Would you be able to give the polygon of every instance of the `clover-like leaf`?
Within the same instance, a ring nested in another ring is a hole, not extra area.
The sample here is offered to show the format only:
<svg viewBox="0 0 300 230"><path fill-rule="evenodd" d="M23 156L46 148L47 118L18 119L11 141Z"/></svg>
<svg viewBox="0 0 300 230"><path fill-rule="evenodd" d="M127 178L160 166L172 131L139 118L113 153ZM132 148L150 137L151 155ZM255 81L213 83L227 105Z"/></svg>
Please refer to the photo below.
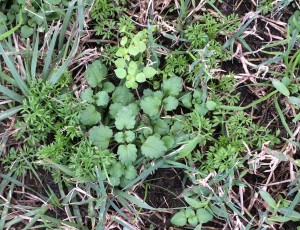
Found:
<svg viewBox="0 0 300 230"><path fill-rule="evenodd" d="M133 141L135 139L135 135L133 131L127 131L123 132L119 132L114 135L114 137L116 141L116 142L121 143L125 143L125 142L129 143Z"/></svg>
<svg viewBox="0 0 300 230"><path fill-rule="evenodd" d="M149 66L145 66L143 69L143 73L144 73L146 78L150 79L154 77L157 72L154 68Z"/></svg>
<svg viewBox="0 0 300 230"><path fill-rule="evenodd" d="M181 96L181 100L184 106L188 108L191 108L192 106L192 95L193 94L189 93L187 94L182 97Z"/></svg>
<svg viewBox="0 0 300 230"><path fill-rule="evenodd" d="M119 155L119 158L121 162L125 165L129 165L133 163L136 160L137 156L137 150L135 145L133 144L129 144L127 145L120 145L118 148L117 154Z"/></svg>
<svg viewBox="0 0 300 230"><path fill-rule="evenodd" d="M177 226L181 227L186 225L187 223L187 218L184 211L181 211L177 213L171 218L171 223Z"/></svg>
<svg viewBox="0 0 300 230"><path fill-rule="evenodd" d="M125 106L134 101L135 100L134 96L130 91L129 89L123 86L117 86L115 90L112 95L112 101L115 103L120 103Z"/></svg>
<svg viewBox="0 0 300 230"><path fill-rule="evenodd" d="M128 165L125 169L124 173L124 177L128 180L132 180L137 177L137 172L136 168L132 165Z"/></svg>
<svg viewBox="0 0 300 230"><path fill-rule="evenodd" d="M96 147L103 149L107 149L109 145L110 139L113 136L113 132L109 127L101 125L102 126L96 126L90 129L89 132L89 138Z"/></svg>
<svg viewBox="0 0 300 230"><path fill-rule="evenodd" d="M125 168L123 164L122 163L118 161L114 161L111 165L111 166L108 170L108 172L111 176L121 178L124 173Z"/></svg>
<svg viewBox="0 0 300 230"><path fill-rule="evenodd" d="M116 68L118 69L114 70L115 73L118 78L121 79L125 78L127 74L125 69L123 68Z"/></svg>
<svg viewBox="0 0 300 230"><path fill-rule="evenodd" d="M177 99L175 97L171 96L168 97L163 100L164 108L166 111L170 111L174 110L178 107L179 103Z"/></svg>
<svg viewBox="0 0 300 230"><path fill-rule="evenodd" d="M87 105L85 109L80 113L80 122L84 125L94 125L98 123L101 119L101 114L97 111L96 110L95 106L91 105Z"/></svg>
<svg viewBox="0 0 300 230"><path fill-rule="evenodd" d="M114 92L115 88L116 88L114 84L110 82L105 82L103 85L102 90L108 92L106 93L110 93Z"/></svg>
<svg viewBox="0 0 300 230"><path fill-rule="evenodd" d="M129 129L133 129L135 125L136 121L135 122L135 117L130 109L131 108L126 107L122 107L122 108L117 114L115 119L115 123L116 127L118 130Z"/></svg>
<svg viewBox="0 0 300 230"><path fill-rule="evenodd" d="M170 96L177 96L182 91L182 87L183 83L182 79L176 76L174 76L162 82L162 88L165 93L166 94Z"/></svg>
<svg viewBox="0 0 300 230"><path fill-rule="evenodd" d="M129 131L125 131L124 134L125 141L129 143L133 141L135 138L135 133L133 131L127 130Z"/></svg>
<svg viewBox="0 0 300 230"><path fill-rule="evenodd" d="M127 54L127 49L126 49L123 47L119 47L116 53L116 56L121 57L125 57Z"/></svg>
<svg viewBox="0 0 300 230"><path fill-rule="evenodd" d="M124 143L125 141L124 132L117 132L114 136L115 141L119 143Z"/></svg>
<svg viewBox="0 0 300 230"><path fill-rule="evenodd" d="M137 63L134 61L130 61L128 67L128 74L134 76L137 74L138 68Z"/></svg>
<svg viewBox="0 0 300 230"><path fill-rule="evenodd" d="M117 68L121 68L125 69L127 65L125 60L123 58L119 58L114 62Z"/></svg>
<svg viewBox="0 0 300 230"><path fill-rule="evenodd" d="M210 212L203 208L199 209L198 209L196 213L196 215L198 219L199 222L203 223L207 223L213 220L213 216Z"/></svg>
<svg viewBox="0 0 300 230"><path fill-rule="evenodd" d="M32 34L33 36L34 30L33 28L28 26L29 25L23 25L21 28L21 34L22 38L29 38Z"/></svg>
<svg viewBox="0 0 300 230"><path fill-rule="evenodd" d="M162 137L162 140L167 148L169 149L173 147L175 143L175 141L173 137L171 136L166 136Z"/></svg>
<svg viewBox="0 0 300 230"><path fill-rule="evenodd" d="M97 60L93 62L94 63L88 65L86 72L86 79L88 84L92 87L96 87L107 75L108 71L105 65L103 64L98 60Z"/></svg>
<svg viewBox="0 0 300 230"><path fill-rule="evenodd" d="M132 45L131 44L128 48L128 53L133 56L137 56L135 55L139 54L139 52L140 52L138 48Z"/></svg>
<svg viewBox="0 0 300 230"><path fill-rule="evenodd" d="M155 136L149 136L146 140L141 147L141 151L143 155L152 159L162 157L167 149L163 141L159 138Z"/></svg>
<svg viewBox="0 0 300 230"><path fill-rule="evenodd" d="M127 80L125 84L127 88L136 89L138 88L138 85L136 81L135 83L135 79L131 79L133 80Z"/></svg>
<svg viewBox="0 0 300 230"><path fill-rule="evenodd" d="M95 96L97 97L96 104L99 106L106 106L109 102L109 98L110 100L108 93L105 91L99 91Z"/></svg>
<svg viewBox="0 0 300 230"><path fill-rule="evenodd" d="M144 73L138 73L135 78L137 82L142 83L146 81L146 77Z"/></svg>
<svg viewBox="0 0 300 230"><path fill-rule="evenodd" d="M170 129L169 125L165 119L157 119L155 124L154 127L154 132L157 133L162 136L165 135L167 135L168 134Z"/></svg>
<svg viewBox="0 0 300 230"><path fill-rule="evenodd" d="M141 107L144 112L145 113L150 116L155 116L159 115L161 103L161 99L157 98L159 97L152 96L148 96L150 97L146 97L141 100L140 105Z"/></svg>
<svg viewBox="0 0 300 230"><path fill-rule="evenodd" d="M89 103L91 103L95 102L95 99L93 97L93 90L90 88L88 88L84 90L80 95L81 99Z"/></svg>

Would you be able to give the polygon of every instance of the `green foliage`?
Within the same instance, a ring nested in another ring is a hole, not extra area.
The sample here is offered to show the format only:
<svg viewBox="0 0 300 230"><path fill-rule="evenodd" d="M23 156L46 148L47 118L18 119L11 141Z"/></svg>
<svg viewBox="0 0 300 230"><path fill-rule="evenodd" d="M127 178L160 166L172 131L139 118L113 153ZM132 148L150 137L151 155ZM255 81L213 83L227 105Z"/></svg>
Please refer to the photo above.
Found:
<svg viewBox="0 0 300 230"><path fill-rule="evenodd" d="M38 1L28 2L24 0L14 0L9 4L7 4L4 11L7 16L6 26L12 25L17 20L17 16L20 10L22 11L22 17L21 38L27 38L33 35L35 30L44 31L47 26L47 22L57 19L65 15L64 9L68 6L69 2L65 0L61 1L60 0L42 1Z"/></svg>
<svg viewBox="0 0 300 230"><path fill-rule="evenodd" d="M134 89L138 88L138 83L142 83L146 81L146 80L150 80L156 75L157 71L152 67L145 64L144 59L146 49L147 35L147 29L139 32L131 39L127 37L123 37L120 43L121 45L117 51L115 56L119 57L115 62L116 67L115 72L116 76L120 79L124 79L126 87Z"/></svg>

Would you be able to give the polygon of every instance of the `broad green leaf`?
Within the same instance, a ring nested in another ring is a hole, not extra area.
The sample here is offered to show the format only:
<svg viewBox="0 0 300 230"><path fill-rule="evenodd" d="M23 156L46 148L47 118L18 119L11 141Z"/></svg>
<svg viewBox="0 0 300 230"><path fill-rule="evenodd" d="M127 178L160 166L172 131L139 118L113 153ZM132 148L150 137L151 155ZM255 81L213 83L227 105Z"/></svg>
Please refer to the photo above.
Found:
<svg viewBox="0 0 300 230"><path fill-rule="evenodd" d="M118 186L120 183L120 177L112 176L113 177L109 177L109 179L110 185L114 187L114 186Z"/></svg>
<svg viewBox="0 0 300 230"><path fill-rule="evenodd" d="M115 103L120 103L124 106L128 105L129 104L134 101L135 101L135 99L133 95L130 91L129 89L124 86L117 86L115 90L112 95L112 101Z"/></svg>
<svg viewBox="0 0 300 230"><path fill-rule="evenodd" d="M135 122L135 117L132 112L128 107L122 107L122 108L117 114L115 119L115 123L116 127L118 130L129 129L133 129L135 125L136 121Z"/></svg>
<svg viewBox="0 0 300 230"><path fill-rule="evenodd" d="M124 133L124 137L126 142L129 143L133 141L134 141L135 137L135 133L132 131L125 131Z"/></svg>
<svg viewBox="0 0 300 230"><path fill-rule="evenodd" d="M215 109L217 105L214 101L207 101L206 104L206 108L211 111L214 110L215 110Z"/></svg>
<svg viewBox="0 0 300 230"><path fill-rule="evenodd" d="M189 93L185 95L181 98L181 100L182 102L185 107L190 108L192 107L192 95L193 94Z"/></svg>
<svg viewBox="0 0 300 230"><path fill-rule="evenodd" d="M203 223L207 223L213 220L213 216L210 212L203 208L199 209L198 209L196 213L197 217L199 222Z"/></svg>
<svg viewBox="0 0 300 230"><path fill-rule="evenodd" d="M113 83L109 82L105 82L103 85L102 90L107 92L110 93L114 92L115 88L116 88Z"/></svg>
<svg viewBox="0 0 300 230"><path fill-rule="evenodd" d="M127 144L129 145L120 145L118 148L117 154L119 155L119 158L121 162L125 165L129 165L133 163L136 160L137 156L137 151L136 146L132 144Z"/></svg>
<svg viewBox="0 0 300 230"><path fill-rule="evenodd" d="M178 107L179 103L177 99L176 98L172 96L169 96L163 100L164 108L166 111L170 111L174 110Z"/></svg>
<svg viewBox="0 0 300 230"><path fill-rule="evenodd" d="M188 223L194 227L196 227L198 223L198 219L197 216L193 216L189 218L188 219Z"/></svg>
<svg viewBox="0 0 300 230"><path fill-rule="evenodd" d="M107 106L109 102L110 97L109 96L107 92L105 91L100 91L95 95L97 99L96 102L96 104L99 106Z"/></svg>
<svg viewBox="0 0 300 230"><path fill-rule="evenodd" d="M138 73L135 78L136 81L140 83L142 83L146 81L146 77L144 73Z"/></svg>
<svg viewBox="0 0 300 230"><path fill-rule="evenodd" d="M133 56L137 56L135 55L139 54L139 52L140 52L138 48L132 45L131 44L128 48L128 53Z"/></svg>
<svg viewBox="0 0 300 230"><path fill-rule="evenodd" d="M137 74L138 68L137 63L134 61L130 61L128 67L128 69L127 70L129 75L135 76Z"/></svg>
<svg viewBox="0 0 300 230"><path fill-rule="evenodd" d="M137 177L137 172L136 168L132 165L128 165L125 169L124 176L127 180L132 180Z"/></svg>
<svg viewBox="0 0 300 230"><path fill-rule="evenodd" d="M122 38L120 42L121 46L125 46L127 43L128 42L128 38L126 36Z"/></svg>
<svg viewBox="0 0 300 230"><path fill-rule="evenodd" d="M196 215L194 210L191 208L187 208L185 211L185 216L188 218L192 217Z"/></svg>
<svg viewBox="0 0 300 230"><path fill-rule="evenodd" d="M141 100L140 105L141 108L144 112L145 113L150 116L155 116L159 115L161 103L161 99L158 98L154 96L148 96L150 97L146 97Z"/></svg>
<svg viewBox="0 0 300 230"><path fill-rule="evenodd" d="M28 38L33 35L34 31L35 30L27 25L23 25L21 28L21 37L24 38Z"/></svg>
<svg viewBox="0 0 300 230"><path fill-rule="evenodd" d="M169 125L165 119L157 119L154 126L154 132L157 133L162 136L165 135L167 135L168 134L170 129Z"/></svg>
<svg viewBox="0 0 300 230"><path fill-rule="evenodd" d="M141 41L139 41L136 45L136 46L141 54L142 53L147 49L145 42Z"/></svg>
<svg viewBox="0 0 300 230"><path fill-rule="evenodd" d="M96 126L90 129L89 132L89 138L92 142L93 144L99 148L104 150L108 148L110 140L110 139L113 135L113 132L109 127L101 125L102 126Z"/></svg>
<svg viewBox="0 0 300 230"><path fill-rule="evenodd" d="M123 48L125 47L121 47L117 50L116 55L116 56L121 57L125 57L127 54L127 49Z"/></svg>
<svg viewBox="0 0 300 230"><path fill-rule="evenodd" d="M163 139L162 140L167 148L170 149L174 146L175 142L174 138L171 136L165 136L161 138Z"/></svg>
<svg viewBox="0 0 300 230"><path fill-rule="evenodd" d="M101 83L103 79L107 76L108 71L105 65L103 64L98 60L97 60L90 64L88 66L86 72L86 78L87 82L91 87L95 87L100 83Z"/></svg>
<svg viewBox="0 0 300 230"><path fill-rule="evenodd" d="M143 72L146 78L150 79L154 77L157 72L154 68L149 66L145 66L143 69Z"/></svg>
<svg viewBox="0 0 300 230"><path fill-rule="evenodd" d="M116 67L118 68L125 69L127 65L125 60L122 58L118 58L115 62Z"/></svg>
<svg viewBox="0 0 300 230"><path fill-rule="evenodd" d="M109 174L115 177L119 177L120 178L124 173L124 164L123 166L121 162L115 161L117 162L114 162L111 166L108 171Z"/></svg>
<svg viewBox="0 0 300 230"><path fill-rule="evenodd" d="M164 93L170 96L177 96L182 91L182 87L183 83L182 79L176 76L174 76L168 79L163 81L162 86L162 90L163 88Z"/></svg>
<svg viewBox="0 0 300 230"><path fill-rule="evenodd" d="M88 105L80 114L80 122L84 125L94 125L101 121L101 114L97 111L96 110L95 106L91 105Z"/></svg>
<svg viewBox="0 0 300 230"><path fill-rule="evenodd" d="M275 200L273 199L269 193L263 190L260 190L259 193L260 195L263 199L268 205L269 206L274 209L275 209L277 205L276 204Z"/></svg>
<svg viewBox="0 0 300 230"><path fill-rule="evenodd" d="M124 79L125 78L127 74L125 69L123 68L118 68L115 70L114 71L116 75L119 79Z"/></svg>
<svg viewBox="0 0 300 230"><path fill-rule="evenodd" d="M272 79L272 83L275 88L282 94L288 97L290 94L290 93L288 89L283 83L276 79Z"/></svg>
<svg viewBox="0 0 300 230"><path fill-rule="evenodd" d="M125 136L124 132L117 132L114 136L115 141L119 143L124 143L125 141Z"/></svg>
<svg viewBox="0 0 300 230"><path fill-rule="evenodd" d="M181 211L177 213L171 218L171 223L177 226L182 227L186 225L187 223L187 219L185 215L185 212L183 211Z"/></svg>
<svg viewBox="0 0 300 230"><path fill-rule="evenodd" d="M158 158L163 156L167 149L162 140L155 136L149 136L146 140L141 147L141 151L143 155L152 159Z"/></svg>
<svg viewBox="0 0 300 230"><path fill-rule="evenodd" d="M84 101L89 102L87 103L91 103L95 102L95 99L93 97L93 90L90 88L88 88L84 90L80 95L81 99Z"/></svg>

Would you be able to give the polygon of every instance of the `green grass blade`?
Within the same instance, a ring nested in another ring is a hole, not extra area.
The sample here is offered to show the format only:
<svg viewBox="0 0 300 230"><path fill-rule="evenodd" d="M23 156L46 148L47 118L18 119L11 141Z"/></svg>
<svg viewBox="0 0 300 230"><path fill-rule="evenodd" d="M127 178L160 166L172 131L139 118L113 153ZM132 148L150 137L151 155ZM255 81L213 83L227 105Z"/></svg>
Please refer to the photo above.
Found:
<svg viewBox="0 0 300 230"><path fill-rule="evenodd" d="M75 2L77 1L72 1L69 5L65 16L63 22L60 33L58 45L59 50L62 50L64 43L66 31L69 24L70 19L75 6Z"/></svg>
<svg viewBox="0 0 300 230"><path fill-rule="evenodd" d="M7 87L0 85L0 92L1 92L5 95L12 99L13 100L17 102L22 103L22 102L24 98L20 95L14 91L7 88Z"/></svg>
<svg viewBox="0 0 300 230"><path fill-rule="evenodd" d="M36 37L35 43L32 56L31 67L31 77L33 81L36 77L36 73L37 69L36 71L38 57L38 53L39 39L39 32L37 32Z"/></svg>
<svg viewBox="0 0 300 230"><path fill-rule="evenodd" d="M14 101L22 103L24 99L24 97L23 97L19 94L12 90L4 86L0 85L0 91L1 93Z"/></svg>
<svg viewBox="0 0 300 230"><path fill-rule="evenodd" d="M20 75L16 69L15 65L12 62L7 55L3 48L1 42L0 45L0 54L2 55L5 62L10 71L18 86L25 96L27 96L29 95L29 91L28 87L25 82Z"/></svg>
<svg viewBox="0 0 300 230"><path fill-rule="evenodd" d="M140 200L135 197L131 195L126 193L119 190L116 190L114 191L117 196L121 196L125 198L127 200L139 207L144 209L153 210L157 210L159 209L155 208L152 207L142 200Z"/></svg>
<svg viewBox="0 0 300 230"><path fill-rule="evenodd" d="M278 100L275 94L274 99L275 107L278 113L280 119L284 127L292 139L293 137L294 139L293 134L288 125L285 119L285 117L279 105Z"/></svg>
<svg viewBox="0 0 300 230"><path fill-rule="evenodd" d="M0 78L1 78L5 81L12 85L13 86L18 88L18 86L15 80L9 76L4 73L5 72L0 71Z"/></svg>
<svg viewBox="0 0 300 230"><path fill-rule="evenodd" d="M221 105L220 108L225 110L229 110L242 111L255 106L260 103L268 99L278 92L276 89L275 91L273 91L265 96L253 102L248 105L243 107L241 106L242 107L236 106L231 106Z"/></svg>
<svg viewBox="0 0 300 230"><path fill-rule="evenodd" d="M4 206L2 211L0 212L1 214L0 225L0 229L4 229L4 227L8 211L9 211L9 207L10 201L12 197L14 186L13 184L12 186L11 186L6 199L7 201L5 205L2 206Z"/></svg>
<svg viewBox="0 0 300 230"><path fill-rule="evenodd" d="M82 0L79 0L77 1L78 5L77 3L78 9L78 18L77 20L79 24L78 32L80 37L82 35L85 21L84 10L84 4Z"/></svg>
<svg viewBox="0 0 300 230"><path fill-rule="evenodd" d="M2 174L0 174L0 177L4 178L3 179L8 181L17 186L19 186L29 190L34 193L38 195L41 199L46 200L47 200L47 197L44 196L40 194L33 189L32 189L24 184L20 182L14 178L8 175Z"/></svg>
<svg viewBox="0 0 300 230"><path fill-rule="evenodd" d="M46 80L50 72L50 66L52 59L52 55L53 57L56 42L58 35L60 22L58 22L56 26L55 30L52 36L50 44L48 49L47 54L45 61L44 66L42 73L43 79Z"/></svg>
<svg viewBox="0 0 300 230"><path fill-rule="evenodd" d="M12 108L0 113L0 121L1 121L8 118L12 116L18 112L22 109L22 105L18 106Z"/></svg>
<svg viewBox="0 0 300 230"><path fill-rule="evenodd" d="M73 45L72 49L69 54L69 55L66 60L53 75L50 75L48 79L51 85L55 85L56 83L65 71L66 71L69 64L77 48L79 38L78 33L73 43Z"/></svg>

